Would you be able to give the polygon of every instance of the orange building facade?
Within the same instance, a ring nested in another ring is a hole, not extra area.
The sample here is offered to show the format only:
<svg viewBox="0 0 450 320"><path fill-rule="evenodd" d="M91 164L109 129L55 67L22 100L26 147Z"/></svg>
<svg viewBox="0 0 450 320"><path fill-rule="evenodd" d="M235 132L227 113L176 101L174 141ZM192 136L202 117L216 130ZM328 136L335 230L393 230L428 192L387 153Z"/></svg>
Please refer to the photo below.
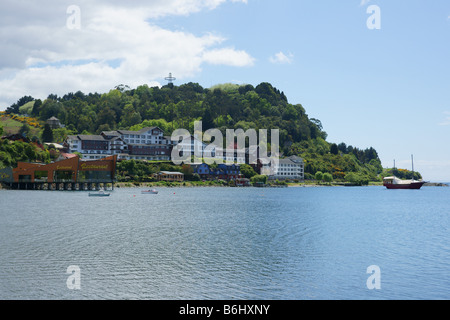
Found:
<svg viewBox="0 0 450 320"><path fill-rule="evenodd" d="M45 184L48 189L55 188L71 189L80 188L87 188L91 189L93 184L96 186L100 184L113 184L115 179L117 156L115 155L98 160L90 161L86 161L76 157L48 164L27 163L19 162L16 169L6 168L0 176L0 181L14 188L23 189L39 189ZM84 185L80 187L80 183Z"/></svg>

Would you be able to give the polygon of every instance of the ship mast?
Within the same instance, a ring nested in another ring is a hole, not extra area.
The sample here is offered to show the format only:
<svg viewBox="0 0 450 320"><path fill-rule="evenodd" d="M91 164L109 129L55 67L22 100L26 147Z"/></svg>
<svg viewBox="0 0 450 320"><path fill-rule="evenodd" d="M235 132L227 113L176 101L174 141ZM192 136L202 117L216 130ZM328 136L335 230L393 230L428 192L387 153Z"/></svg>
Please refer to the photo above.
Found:
<svg viewBox="0 0 450 320"><path fill-rule="evenodd" d="M416 180L414 178L414 168L413 155L411 155L412 163L412 181Z"/></svg>

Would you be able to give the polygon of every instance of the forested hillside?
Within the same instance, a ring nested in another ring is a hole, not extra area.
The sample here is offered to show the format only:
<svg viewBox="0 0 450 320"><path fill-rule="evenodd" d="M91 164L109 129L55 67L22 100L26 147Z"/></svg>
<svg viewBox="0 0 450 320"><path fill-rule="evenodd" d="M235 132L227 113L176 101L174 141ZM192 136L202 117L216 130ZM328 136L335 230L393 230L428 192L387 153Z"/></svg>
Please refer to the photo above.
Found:
<svg viewBox="0 0 450 320"><path fill-rule="evenodd" d="M26 114L43 122L53 116L57 117L65 126L54 138L60 140L67 134L83 133L97 134L103 131L122 129L136 130L148 126L159 126L169 136L176 128L186 128L193 132L194 121L203 120L203 130L218 128L225 134L225 129L280 129L280 149L284 156L299 155L305 159L307 177L311 178L318 171L331 173L335 179L344 179L347 173L354 172L370 180L376 180L382 169L377 152L371 147L362 149L342 143L336 144L327 142L327 135L319 119L310 118L302 104L290 104L285 94L268 83L262 83L256 86L228 84L220 85L207 89L195 83L189 83L178 86L168 85L160 88L143 85L133 89L121 84L107 93L69 93L61 97L51 93L44 101L36 100L29 96L25 96L6 110L10 114Z"/></svg>

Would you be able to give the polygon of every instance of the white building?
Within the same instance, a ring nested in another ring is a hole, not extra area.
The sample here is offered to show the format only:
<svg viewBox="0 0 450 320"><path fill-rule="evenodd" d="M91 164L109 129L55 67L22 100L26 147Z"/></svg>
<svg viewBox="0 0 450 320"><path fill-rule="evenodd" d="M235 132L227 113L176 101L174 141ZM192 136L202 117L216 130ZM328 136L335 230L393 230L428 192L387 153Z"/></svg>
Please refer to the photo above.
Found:
<svg viewBox="0 0 450 320"><path fill-rule="evenodd" d="M291 156L291 157L279 160L278 166L276 166L270 171L272 175L269 175L269 179L277 180L304 180L304 162L302 158L295 156Z"/></svg>
<svg viewBox="0 0 450 320"><path fill-rule="evenodd" d="M197 155L201 158L214 158L216 154L216 149L214 146L210 146L207 150L208 145L194 136L190 136L187 140L186 138L180 141L172 140L171 142L174 149L179 151L180 158L187 154L193 156ZM170 137L167 138L171 139Z"/></svg>
<svg viewBox="0 0 450 320"><path fill-rule="evenodd" d="M118 160L133 160L170 161L171 157L172 143L165 138L161 129L156 127L146 128L139 131L127 131L123 130L115 131L103 132L99 135L76 135L68 136L65 142L66 147L70 153L77 152L81 153L84 159L100 159L108 155L118 155Z"/></svg>

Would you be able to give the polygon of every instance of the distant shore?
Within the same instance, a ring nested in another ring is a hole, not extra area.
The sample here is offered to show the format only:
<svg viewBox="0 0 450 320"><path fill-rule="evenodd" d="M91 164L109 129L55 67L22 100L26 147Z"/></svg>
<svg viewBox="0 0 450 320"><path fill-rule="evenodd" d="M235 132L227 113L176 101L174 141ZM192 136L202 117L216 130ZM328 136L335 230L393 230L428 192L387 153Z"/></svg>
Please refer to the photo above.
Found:
<svg viewBox="0 0 450 320"><path fill-rule="evenodd" d="M426 187L449 187L449 184L445 183L427 183L423 185Z"/></svg>
<svg viewBox="0 0 450 320"><path fill-rule="evenodd" d="M196 182L188 181L182 182L123 182L115 183L114 186L116 188L147 188L184 187L188 188L201 187L234 187L215 181ZM293 183L288 183L285 185L266 185L265 188L284 188L288 187L301 188L305 188L312 187L310 188L331 187L349 187L354 186L347 183L319 183L311 181L305 181L307 182ZM449 184L443 183L431 183L433 182L424 184L425 187L450 187ZM383 186L383 182L370 182L368 186ZM245 186L248 187L255 188L255 186Z"/></svg>
<svg viewBox="0 0 450 320"><path fill-rule="evenodd" d="M233 186L216 181L199 181L194 182L190 181L186 181L182 182L123 182L115 183L114 186L116 188L147 188L184 187L188 188L199 187L224 187L228 188ZM343 183L321 183L313 181L307 181L303 182L294 183L274 184L268 184L263 187L258 188L281 188L296 187L294 188L305 187L317 188L324 187L344 187L349 186L349 184ZM374 183L369 185L377 185L382 186L382 183ZM256 188L258 187L252 185L250 186L246 186L244 187ZM244 186L235 186L238 187L242 187Z"/></svg>

